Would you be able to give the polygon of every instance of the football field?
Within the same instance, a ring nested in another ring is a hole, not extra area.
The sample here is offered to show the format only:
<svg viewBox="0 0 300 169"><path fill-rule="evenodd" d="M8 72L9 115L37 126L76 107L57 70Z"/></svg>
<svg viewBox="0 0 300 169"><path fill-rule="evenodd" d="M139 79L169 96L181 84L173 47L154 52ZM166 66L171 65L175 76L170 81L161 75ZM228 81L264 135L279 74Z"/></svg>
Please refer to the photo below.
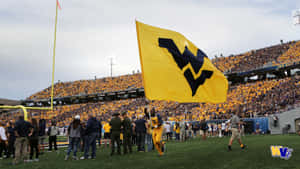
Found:
<svg viewBox="0 0 300 169"><path fill-rule="evenodd" d="M248 146L246 150L241 150L236 141L233 145L233 151L229 152L227 151L228 137L218 138L209 138L204 141L198 138L181 143L172 141L167 143L167 151L165 156L159 157L156 152L156 151L148 153L136 152L136 147L134 153L124 156L109 156L110 152L108 148L102 148L97 150L97 158L94 160L82 160L74 161L72 160L64 161L65 151L61 150L57 152L52 152L41 155L40 162L36 162L21 164L14 166L10 165L11 160L0 160L0 169L185 169L254 169L287 169L300 168L300 136L294 135L279 135L275 136L267 135L263 136L247 136L243 138L244 143ZM293 149L292 157L288 160L277 158L272 158L270 150L270 145L279 145L286 146Z"/></svg>

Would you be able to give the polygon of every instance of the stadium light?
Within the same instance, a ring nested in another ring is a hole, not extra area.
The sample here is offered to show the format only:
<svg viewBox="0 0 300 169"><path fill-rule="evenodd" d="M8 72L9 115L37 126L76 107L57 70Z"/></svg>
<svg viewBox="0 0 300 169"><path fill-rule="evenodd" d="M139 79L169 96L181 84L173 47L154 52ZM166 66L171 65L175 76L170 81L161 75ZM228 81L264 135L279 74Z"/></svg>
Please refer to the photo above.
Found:
<svg viewBox="0 0 300 169"><path fill-rule="evenodd" d="M293 19L293 24L296 25L300 25L300 9L296 10L295 9L292 13Z"/></svg>

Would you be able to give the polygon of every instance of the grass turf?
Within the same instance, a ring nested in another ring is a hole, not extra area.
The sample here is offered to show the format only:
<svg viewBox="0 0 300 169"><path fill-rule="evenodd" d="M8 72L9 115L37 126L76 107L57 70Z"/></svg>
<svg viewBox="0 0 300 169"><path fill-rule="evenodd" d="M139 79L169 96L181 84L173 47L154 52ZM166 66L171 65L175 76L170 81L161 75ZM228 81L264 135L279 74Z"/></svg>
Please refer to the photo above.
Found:
<svg viewBox="0 0 300 169"><path fill-rule="evenodd" d="M244 169L287 169L300 168L300 137L295 135L278 135L274 136L270 135L265 135L263 136L247 136L243 138L244 143L248 146L246 150L241 150L236 142L232 145L233 151L229 152L227 151L228 137L222 138L209 138L205 141L201 140L198 138L182 143L174 142L168 142L165 156L159 157L156 151L147 153L135 152L129 155L115 156L111 157L109 156L110 152L108 148L104 149L102 148L97 150L97 158L94 160L84 160L74 161L72 160L64 161L65 151L61 150L57 152L46 153L40 157L40 162L21 164L14 166L8 165L12 160L0 160L0 168L7 169L95 169L99 168L104 169L182 169L186 168L189 169ZM292 157L288 160L284 160L279 158L272 158L270 151L270 145L279 145L286 146L293 149Z"/></svg>

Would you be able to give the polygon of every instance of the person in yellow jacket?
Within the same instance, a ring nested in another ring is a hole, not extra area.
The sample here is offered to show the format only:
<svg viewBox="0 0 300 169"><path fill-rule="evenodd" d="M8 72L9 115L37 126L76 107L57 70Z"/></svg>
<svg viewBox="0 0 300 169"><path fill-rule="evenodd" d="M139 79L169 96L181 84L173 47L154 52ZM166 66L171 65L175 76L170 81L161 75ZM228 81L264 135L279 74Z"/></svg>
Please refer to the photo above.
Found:
<svg viewBox="0 0 300 169"><path fill-rule="evenodd" d="M109 123L105 123L104 127L103 125L104 131L104 139L110 139L110 133L111 125L110 127Z"/></svg>
<svg viewBox="0 0 300 169"><path fill-rule="evenodd" d="M153 143L155 147L159 153L160 156L162 156L164 152L164 144L165 144L162 140L162 136L164 128L163 123L163 122L160 115L158 113L155 117L151 117L151 124L153 129L152 131L152 135Z"/></svg>

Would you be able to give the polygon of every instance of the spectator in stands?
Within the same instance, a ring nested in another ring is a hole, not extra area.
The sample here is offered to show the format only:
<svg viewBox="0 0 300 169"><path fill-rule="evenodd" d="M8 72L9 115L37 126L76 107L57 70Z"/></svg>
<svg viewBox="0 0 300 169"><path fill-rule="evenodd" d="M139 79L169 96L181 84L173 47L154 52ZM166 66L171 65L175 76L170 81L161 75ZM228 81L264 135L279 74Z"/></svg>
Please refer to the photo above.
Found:
<svg viewBox="0 0 300 169"><path fill-rule="evenodd" d="M54 149L56 152L57 148L57 135L59 135L59 129L56 125L56 122L55 121L51 121L51 125L48 129L49 143L49 151L52 151L52 147L54 144Z"/></svg>
<svg viewBox="0 0 300 169"><path fill-rule="evenodd" d="M38 145L39 137L38 139L39 133L39 127L37 123L37 120L33 118L31 121L32 127L33 127L33 131L30 137L29 136L30 152L30 160L31 162L33 160L34 150L35 152L36 157L34 161L39 161L39 150Z"/></svg>
<svg viewBox="0 0 300 169"><path fill-rule="evenodd" d="M8 157L10 157L12 155L14 159L15 155L15 142L16 138L15 133L14 125L12 121L9 121L7 130L8 136Z"/></svg>
<svg viewBox="0 0 300 169"><path fill-rule="evenodd" d="M73 160L78 160L77 153L77 149L79 148L81 132L82 130L80 119L80 116L78 115L76 115L73 121L69 126L67 131L67 135L69 138L69 143L68 147L67 154L65 157L65 160L68 160L69 157L71 152L73 151Z"/></svg>
<svg viewBox="0 0 300 169"><path fill-rule="evenodd" d="M137 137L137 146L138 146L137 150L140 152L145 152L145 142L146 128L147 130L146 125L146 120L144 120L143 115L139 115L138 120L135 121L135 129Z"/></svg>
<svg viewBox="0 0 300 169"><path fill-rule="evenodd" d="M7 155L7 143L8 139L7 138L5 129L4 125L5 124L0 121L0 159L3 159L2 154L4 151L6 158L8 158Z"/></svg>
<svg viewBox="0 0 300 169"><path fill-rule="evenodd" d="M100 124L99 126L99 122L90 112L89 117L89 118L87 122L86 128L86 132L87 138L85 144L84 157L80 158L83 159L88 159L89 157L89 153L90 147L91 145L92 151L91 158L94 159L96 158L96 140L98 135Z"/></svg>
<svg viewBox="0 0 300 169"><path fill-rule="evenodd" d="M15 148L16 149L15 154L15 158L13 164L17 164L22 160L24 160L24 162L28 162L28 146L29 142L28 137L30 137L32 135L33 131L33 127L29 122L25 121L23 116L19 116L19 118L17 122L15 124L15 133L16 137Z"/></svg>

